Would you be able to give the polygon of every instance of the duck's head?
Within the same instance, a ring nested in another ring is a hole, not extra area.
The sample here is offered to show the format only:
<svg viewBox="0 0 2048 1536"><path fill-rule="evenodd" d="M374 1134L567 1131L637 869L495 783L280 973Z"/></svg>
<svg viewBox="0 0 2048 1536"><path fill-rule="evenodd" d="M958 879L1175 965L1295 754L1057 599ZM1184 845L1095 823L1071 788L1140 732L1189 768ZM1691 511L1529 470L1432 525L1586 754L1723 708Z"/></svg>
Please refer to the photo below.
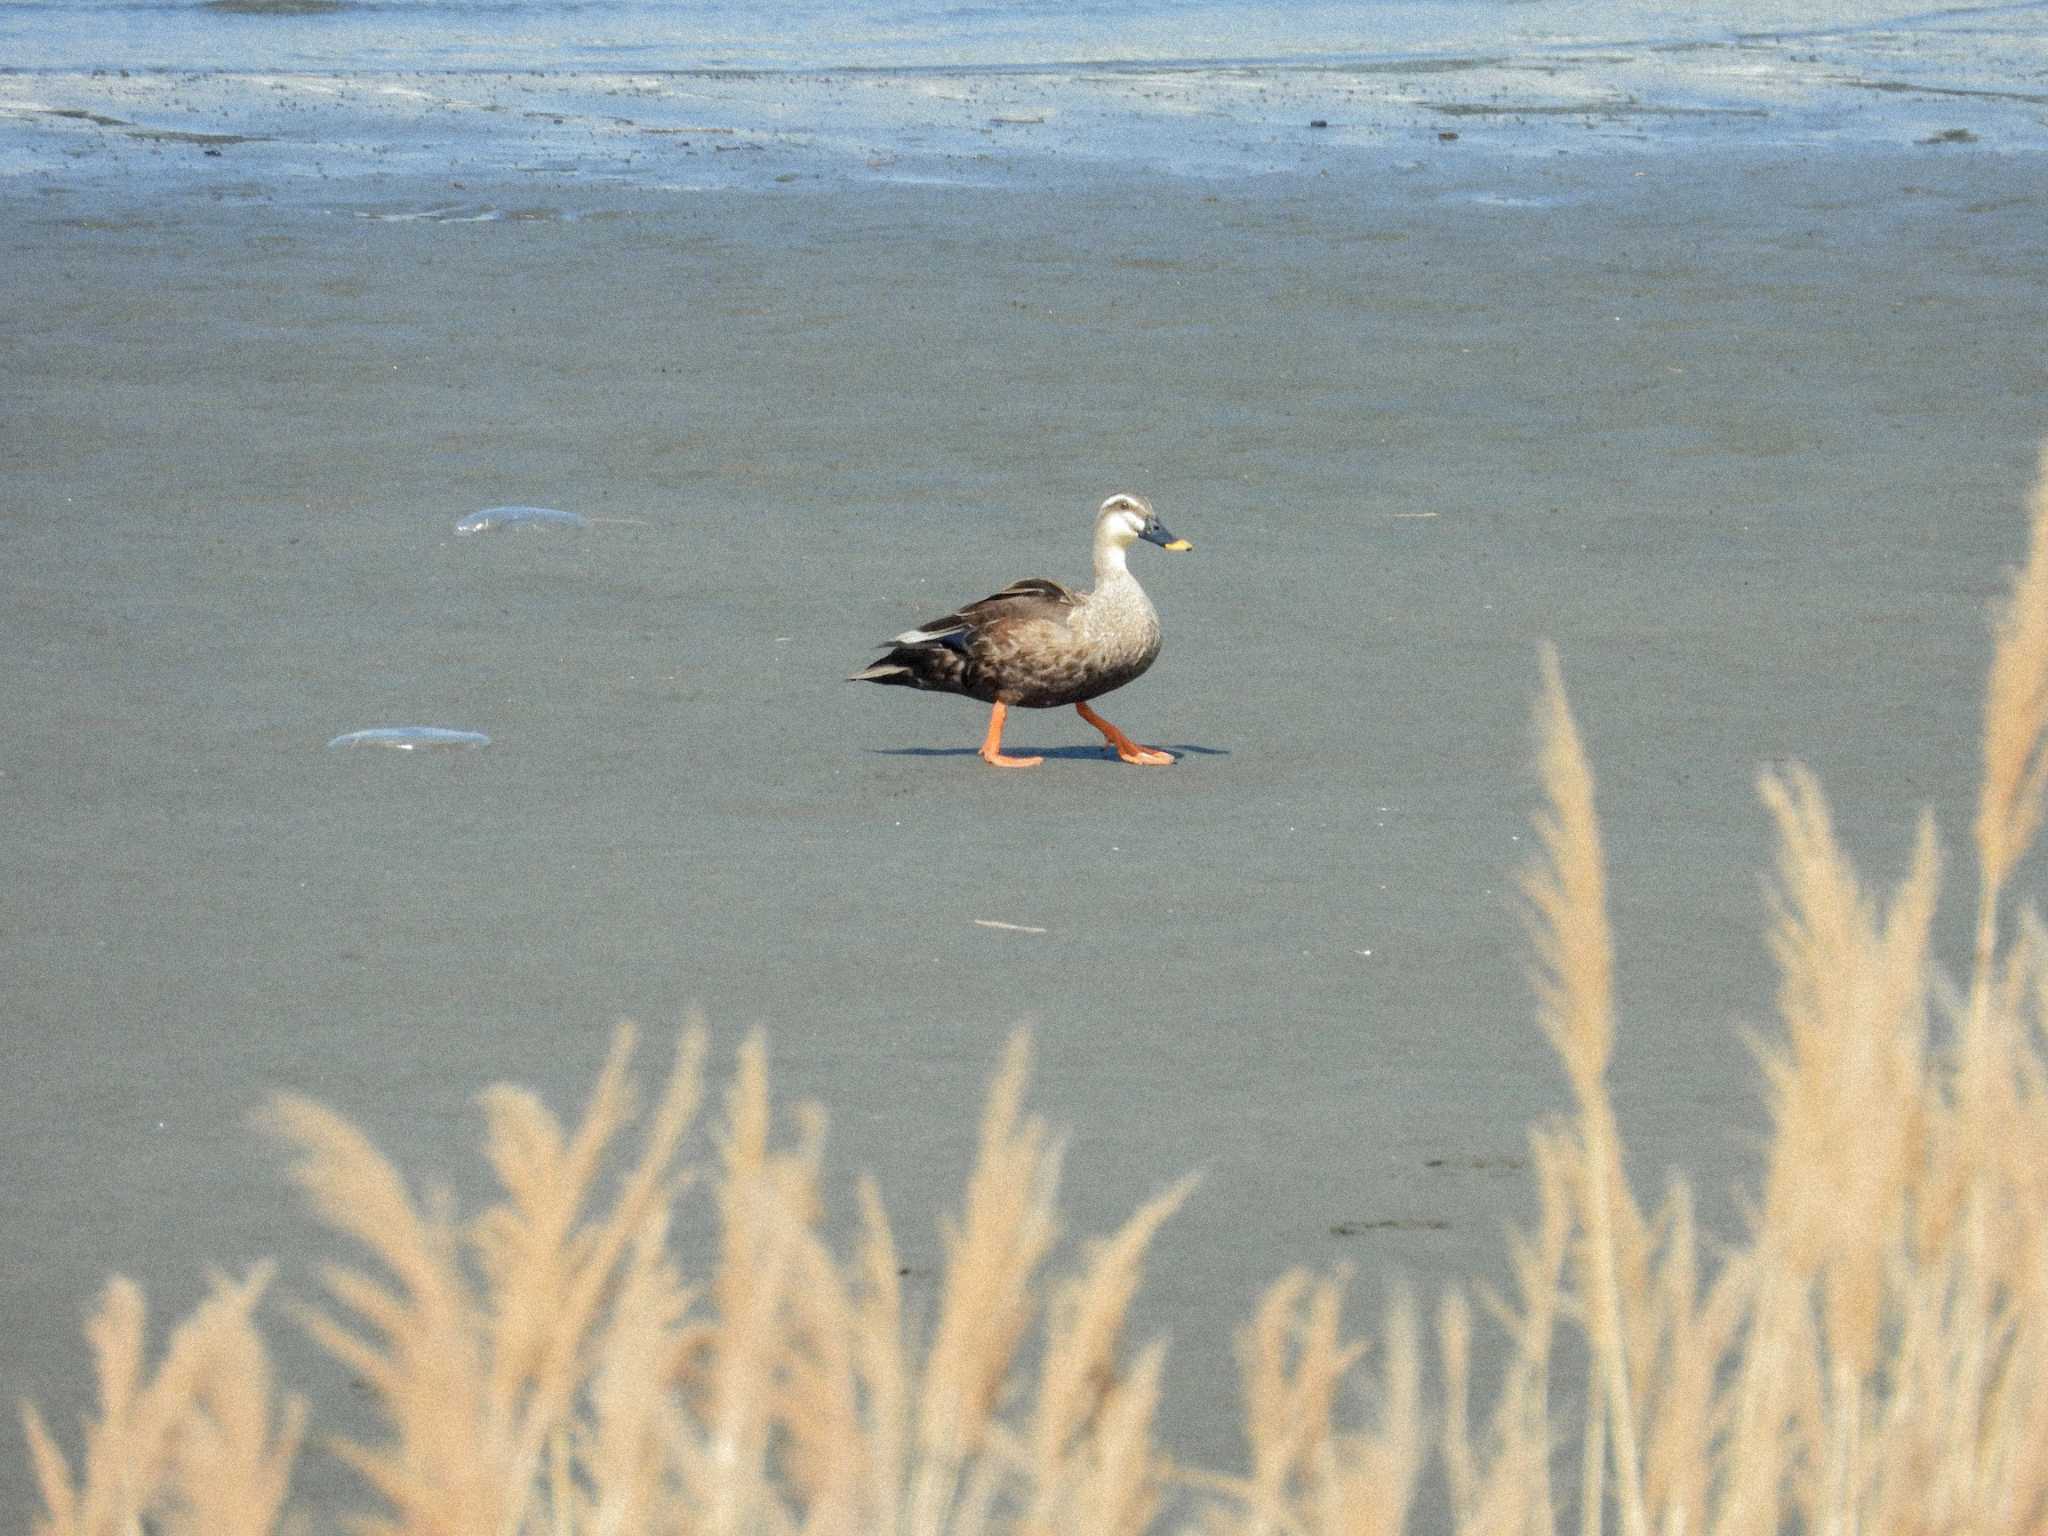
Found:
<svg viewBox="0 0 2048 1536"><path fill-rule="evenodd" d="M1141 539L1158 545L1171 552L1183 552L1193 548L1189 541L1174 537L1160 522L1149 503L1144 498L1128 493L1116 493L1107 498L1099 508L1096 525L1098 542L1107 542L1120 551Z"/></svg>

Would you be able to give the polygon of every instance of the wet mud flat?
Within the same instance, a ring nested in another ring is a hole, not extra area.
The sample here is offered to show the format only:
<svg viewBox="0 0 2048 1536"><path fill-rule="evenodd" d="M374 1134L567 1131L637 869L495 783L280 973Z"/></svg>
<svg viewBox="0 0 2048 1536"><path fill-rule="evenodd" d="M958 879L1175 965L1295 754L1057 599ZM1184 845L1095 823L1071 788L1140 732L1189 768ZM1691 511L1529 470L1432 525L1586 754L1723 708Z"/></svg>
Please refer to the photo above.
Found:
<svg viewBox="0 0 2048 1536"><path fill-rule="evenodd" d="M660 1034L701 1005L726 1045L765 1025L781 1091L829 1106L837 1174L877 1173L916 1284L970 1153L979 1089L1018 1020L1038 1030L1037 1108L1073 1130L1066 1203L1075 1235L1097 1233L1191 1167L1205 1183L1162 1238L1138 1317L1175 1338L1162 1430L1177 1455L1218 1466L1237 1455L1231 1334L1259 1286L1292 1263L1356 1265L1361 1306L1397 1277L1422 1294L1505 1275L1504 1224L1527 1215L1524 1127L1565 1102L1527 1000L1512 873L1529 855L1528 710L1541 640L1558 643L1601 781L1621 950L1617 1100L1641 1181L1681 1164L1726 1231L1761 1116L1743 1028L1770 1014L1756 767L1798 755L1824 776L1848 842L1876 878L1902 870L1923 804L1953 844L1966 824L1986 605L2020 546L2020 500L2048 414L2042 164L1955 144L1855 156L1485 158L1456 147L1352 177L1091 179L1007 189L873 187L704 194L393 179L325 203L7 196L0 277L10 354L0 526L10 876L0 897L13 1070L0 1079L10 1265L0 1281L0 1390L71 1424L89 1374L74 1324L110 1270L136 1274L166 1317L197 1298L208 1269L283 1254L285 1290L310 1292L321 1247L247 1115L281 1085L340 1106L421 1176L479 1189L477 1087L507 1077L577 1104L621 1014ZM1103 708L1175 766L1125 768L1070 713L1018 714L1006 740L1046 764L1004 775L974 759L984 717L970 702L846 687L878 639L1023 576L1084 579L1091 511L1114 489L1144 493L1194 553L1132 563L1165 619L1161 662ZM348 1422L352 1391L278 1316L275 1338L320 1422ZM488 735L483 751L326 751L329 741L406 721ZM563 509L585 525L469 538L458 523L499 508ZM29 1507L13 1438L0 1452L0 1508ZM312 1459L304 1496L344 1496Z"/></svg>

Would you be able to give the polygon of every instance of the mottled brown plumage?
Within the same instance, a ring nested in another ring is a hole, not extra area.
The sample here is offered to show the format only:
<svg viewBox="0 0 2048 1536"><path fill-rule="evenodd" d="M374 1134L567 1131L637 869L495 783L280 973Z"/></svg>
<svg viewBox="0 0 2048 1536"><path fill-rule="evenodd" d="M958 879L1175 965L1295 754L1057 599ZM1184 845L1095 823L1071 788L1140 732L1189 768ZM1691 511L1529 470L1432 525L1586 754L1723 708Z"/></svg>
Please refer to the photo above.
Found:
<svg viewBox="0 0 2048 1536"><path fill-rule="evenodd" d="M1157 612L1127 566L1124 552L1140 538L1176 551L1191 547L1168 534L1143 498L1120 493L1105 500L1097 514L1094 545L1095 587L1079 593L1047 578L1030 578L896 637L885 655L850 680L961 694L993 704L995 710L981 756L1001 766L1026 766L1039 760L1004 758L998 746L1004 713L1008 706L1042 708L1075 705L1126 761L1148 765L1172 761L1170 755L1139 747L1087 707L1087 702L1134 680L1152 664L1162 643Z"/></svg>

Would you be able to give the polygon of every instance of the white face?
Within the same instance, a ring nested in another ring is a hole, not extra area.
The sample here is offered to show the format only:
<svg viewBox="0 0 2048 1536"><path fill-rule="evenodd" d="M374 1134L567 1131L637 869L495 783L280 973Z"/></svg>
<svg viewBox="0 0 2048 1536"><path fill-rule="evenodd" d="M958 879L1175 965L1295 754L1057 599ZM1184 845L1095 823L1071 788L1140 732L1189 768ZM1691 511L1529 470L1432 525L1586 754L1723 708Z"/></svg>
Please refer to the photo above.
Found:
<svg viewBox="0 0 2048 1536"><path fill-rule="evenodd" d="M1099 520L1119 545L1127 546L1141 538L1153 520L1150 507L1137 497L1118 493L1103 503L1099 513Z"/></svg>

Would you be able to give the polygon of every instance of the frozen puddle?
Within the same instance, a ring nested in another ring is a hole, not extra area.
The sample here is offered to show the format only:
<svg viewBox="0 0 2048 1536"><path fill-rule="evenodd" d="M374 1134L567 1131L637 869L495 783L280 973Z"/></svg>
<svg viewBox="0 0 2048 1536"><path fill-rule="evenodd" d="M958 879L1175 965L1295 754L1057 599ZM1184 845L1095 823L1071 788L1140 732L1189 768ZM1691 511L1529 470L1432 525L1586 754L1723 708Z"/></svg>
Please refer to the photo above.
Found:
<svg viewBox="0 0 2048 1536"><path fill-rule="evenodd" d="M503 506L483 509L460 520L453 530L459 535L464 535L509 529L577 529L589 526L590 520L580 514L557 509L528 506Z"/></svg>
<svg viewBox="0 0 2048 1536"><path fill-rule="evenodd" d="M364 729L337 736L327 743L328 750L379 747L399 751L475 749L488 745L490 739L485 733L432 726L403 726Z"/></svg>

